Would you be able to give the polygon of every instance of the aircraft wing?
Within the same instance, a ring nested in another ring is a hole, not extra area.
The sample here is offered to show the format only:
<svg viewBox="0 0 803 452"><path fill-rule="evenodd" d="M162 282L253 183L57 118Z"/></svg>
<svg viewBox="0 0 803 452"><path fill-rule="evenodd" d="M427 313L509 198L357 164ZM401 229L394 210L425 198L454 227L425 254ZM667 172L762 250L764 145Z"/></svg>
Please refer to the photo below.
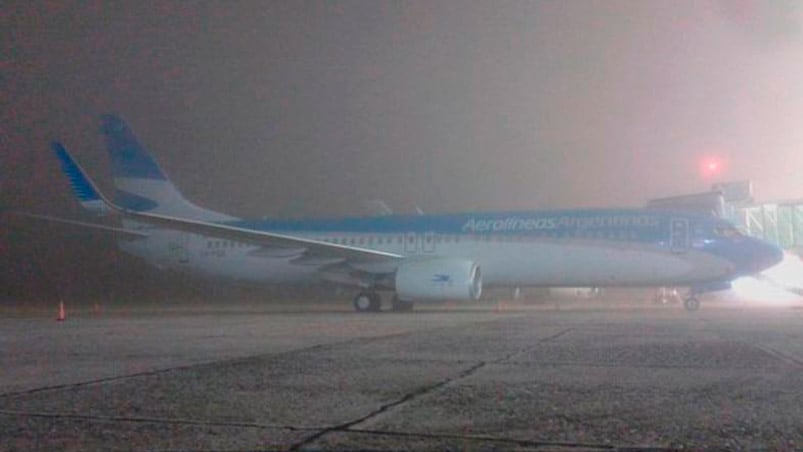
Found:
<svg viewBox="0 0 803 452"><path fill-rule="evenodd" d="M240 242L246 242L273 248L301 249L306 258L330 258L350 260L362 262L373 262L402 259L402 255L363 248L353 247L312 240L289 235L238 227L230 225L178 218L164 215L133 211L119 207L106 201L111 209L119 214L134 220L160 227Z"/></svg>
<svg viewBox="0 0 803 452"><path fill-rule="evenodd" d="M338 261L365 262L371 263L402 259L403 255L368 249L335 244L277 233L240 227L234 225L194 220L138 211L121 207L108 199L74 159L62 146L54 146L54 150L61 161L63 170L67 173L72 185L80 187L82 192L91 193L92 197L102 201L105 206L113 212L130 219L160 227L240 242L246 242L270 248L285 248L297 250L299 263L314 260L329 259L328 264Z"/></svg>
<svg viewBox="0 0 803 452"><path fill-rule="evenodd" d="M39 220L64 224L105 232L112 233L120 237L134 239L143 238L147 238L149 235L143 232L109 226L95 223L85 222L38 214L23 212L12 211L6 213L9 214Z"/></svg>

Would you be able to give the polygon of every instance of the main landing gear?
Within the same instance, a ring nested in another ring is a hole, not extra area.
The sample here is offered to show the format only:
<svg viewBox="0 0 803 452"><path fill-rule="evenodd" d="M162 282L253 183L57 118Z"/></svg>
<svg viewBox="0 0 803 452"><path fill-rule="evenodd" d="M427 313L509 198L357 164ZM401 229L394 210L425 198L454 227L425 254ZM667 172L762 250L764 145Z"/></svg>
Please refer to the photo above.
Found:
<svg viewBox="0 0 803 452"><path fill-rule="evenodd" d="M700 302L698 298L692 294L685 298L683 303L685 310L690 312L697 311L700 307Z"/></svg>
<svg viewBox="0 0 803 452"><path fill-rule="evenodd" d="M692 287L688 293L683 299L683 305L685 310L689 312L697 311L700 307L700 302L697 297L702 292Z"/></svg>
<svg viewBox="0 0 803 452"><path fill-rule="evenodd" d="M379 312L381 309L381 298L377 292L359 292L353 300L354 309L358 312Z"/></svg>
<svg viewBox="0 0 803 452"><path fill-rule="evenodd" d="M381 311L381 297L377 292L371 291L364 291L357 294L353 300L353 306L357 312L377 312ZM391 302L391 309L395 312L408 312L413 310L413 302L400 300L395 293Z"/></svg>

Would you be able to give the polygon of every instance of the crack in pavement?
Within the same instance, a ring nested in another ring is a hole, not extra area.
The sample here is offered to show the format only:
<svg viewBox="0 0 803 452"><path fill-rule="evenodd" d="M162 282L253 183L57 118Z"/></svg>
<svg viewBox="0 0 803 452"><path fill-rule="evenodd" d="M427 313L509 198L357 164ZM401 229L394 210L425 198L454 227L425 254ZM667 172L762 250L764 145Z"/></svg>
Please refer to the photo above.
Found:
<svg viewBox="0 0 803 452"><path fill-rule="evenodd" d="M8 410L0 409L0 415L29 417L53 419L84 420L90 421L165 424L211 426L266 429L279 430L302 431L319 431L322 427L302 427L287 425L282 425L262 424L254 422L239 422L211 421L192 419L170 418L159 418L115 416L86 415L74 413L62 413L32 412Z"/></svg>
<svg viewBox="0 0 803 452"><path fill-rule="evenodd" d="M677 450L671 448L660 446L620 446L609 444L552 441L542 440L531 440L501 437L496 437L488 435L468 435L440 433L420 433L378 430L360 429L351 429L344 432L385 436L391 436L411 438L444 439L463 440L485 442L510 443L508 444L524 447L557 447L589 449L611 450L624 451L656 451Z"/></svg>
<svg viewBox="0 0 803 452"><path fill-rule="evenodd" d="M400 398L396 400L382 405L377 409L359 418L332 426L324 429L306 438L291 446L288 450L298 450L330 433L337 432L354 432L359 430L352 429L352 427L391 410L404 404L420 396L425 395L454 382L470 376L487 365L500 363L517 355L528 351L544 343L558 338L572 331L575 328L567 328L557 333L538 340L535 344L529 347L509 353L498 359L491 361L482 361L466 369L455 375L426 386L422 386L415 390L404 395Z"/></svg>
<svg viewBox="0 0 803 452"><path fill-rule="evenodd" d="M41 392L61 390L142 377L219 365L226 365L246 363L256 359L279 357L294 353L306 352L338 347L358 342L369 342L399 337L409 336L413 334L437 329L433 327L429 329L399 332L375 336L351 338L341 341L322 343L295 349L272 353L262 353L233 358L229 358L156 369L133 373L63 384L44 386L25 390L0 393L0 403L4 398L34 394ZM499 319L486 319L473 322L467 324L475 324L502 321ZM460 325L454 328L466 326Z"/></svg>
<svg viewBox="0 0 803 452"><path fill-rule="evenodd" d="M430 385L421 387L414 391L408 393L395 401L381 405L379 408L362 417L323 429L295 444L290 447L289 450L297 450L327 434L338 431L347 431L353 426L363 422L382 413L386 412L393 408L408 402L416 397L430 392L458 379L464 378L470 375L487 364L486 362L481 362L472 366L453 377L450 377Z"/></svg>
<svg viewBox="0 0 803 452"><path fill-rule="evenodd" d="M580 367L603 368L647 369L682 370L707 370L714 369L717 367L698 365L671 365L649 364L603 363L597 363L577 361L541 361L535 364L529 362L511 361L504 364L507 364L526 367L535 365L539 367L543 366L562 367ZM741 369L748 370L753 369L748 367L737 367L734 369Z"/></svg>
<svg viewBox="0 0 803 452"><path fill-rule="evenodd" d="M346 340L319 344L275 353L263 353L234 358L202 362L145 371L57 385L44 386L27 390L7 392L0 395L0 403L5 399L50 391L58 391L125 380L214 366L245 363L264 358L275 358L287 355L347 346L352 343L372 342L407 336L421 332L421 330L399 332L376 336L352 338ZM258 429L326 433L333 427L315 426L301 426L270 424L240 421L220 421L178 418L88 415L76 413L34 412L11 410L0 408L0 415L52 419L80 420L98 422L121 423L139 423L206 426L215 427L252 428ZM419 391L414 391L393 403L387 404L357 420L339 425L335 428L347 428L419 395ZM461 378L470 374L487 363L483 362L472 366L454 378ZM452 380L447 380L421 389L424 393L446 384ZM501 321L499 319L477 321L468 323L486 323L490 321ZM318 437L313 434L313 439Z"/></svg>
<svg viewBox="0 0 803 452"><path fill-rule="evenodd" d="M429 393L453 382L467 377L489 364L500 363L568 333L574 328L568 328L539 340L534 345L509 353L502 357L491 361L481 361L453 376L410 392L395 401L384 404L377 409L359 418L330 427L302 427L289 425L264 424L253 422L232 422L189 419L86 415L74 413L29 412L4 409L0 408L0 415L33 417L53 419L66 419L102 422L118 422L195 425L225 427L269 429L303 432L316 432L288 448L294 451L332 432L371 432L352 428L352 427L406 403L422 395ZM339 347L356 342L375 341L407 336L420 331L408 331L385 335L350 339L331 343L317 344L310 346L277 353L259 354L241 357L172 367L59 385L46 386L27 390L0 394L0 399L33 394L41 392L61 390L186 370L219 365L244 363L266 357L279 357L287 354L312 351ZM443 435L444 438L453 437L484 441L484 438L461 435ZM407 435L427 437L427 434L406 433ZM519 441L500 438L493 438L494 441ZM389 435L401 433L385 432ZM488 321L472 322L473 323L485 323ZM555 446L559 443L549 443Z"/></svg>
<svg viewBox="0 0 803 452"><path fill-rule="evenodd" d="M343 433L348 433L409 438L437 439L502 443L523 447L553 447L610 450L619 450L623 451L634 450L663 451L667 448L652 446L630 446L626 447L608 444L519 439L484 435L474 435L439 433L426 433L361 429L346 429ZM0 410L0 415L88 421L97 422L120 422L149 424L188 425L212 427L250 428L264 430L283 430L299 432L312 431L320 431L323 427L301 427L289 425L276 425L247 422L221 422L190 419L132 417L112 417L91 415L33 412L27 412ZM245 450L255 450L250 448Z"/></svg>
<svg viewBox="0 0 803 452"><path fill-rule="evenodd" d="M70 388L74 388L146 376L150 376L173 372L219 365L227 365L247 363L256 359L279 357L293 353L306 352L349 344L360 339L382 339L413 334L411 332L396 333L368 338L356 338L330 343L316 344L311 346L274 353L263 353L234 358L229 358L157 369L134 373L107 377L64 384L44 386L26 390L9 392L0 394L0 399L17 396L34 394L39 392L54 391Z"/></svg>
<svg viewBox="0 0 803 452"><path fill-rule="evenodd" d="M703 320L707 328L708 328L716 334L720 339L738 342L752 348L757 349L775 358L792 367L803 368L803 360L797 356L782 351L774 347L765 344L748 342L748 341L740 337L729 334L725 332L710 320L704 318Z"/></svg>
<svg viewBox="0 0 803 452"><path fill-rule="evenodd" d="M773 347L763 344L751 344L741 341L750 346L760 350L780 360L789 365L794 367L803 368L803 361L794 356L781 351Z"/></svg>

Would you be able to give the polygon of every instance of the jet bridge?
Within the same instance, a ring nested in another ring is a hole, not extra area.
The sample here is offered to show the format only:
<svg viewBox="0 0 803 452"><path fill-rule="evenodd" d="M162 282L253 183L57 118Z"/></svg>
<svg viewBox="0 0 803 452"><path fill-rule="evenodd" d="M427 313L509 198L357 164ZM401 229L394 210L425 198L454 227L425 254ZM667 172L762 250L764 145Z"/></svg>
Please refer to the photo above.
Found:
<svg viewBox="0 0 803 452"><path fill-rule="evenodd" d="M753 197L751 181L737 181L715 184L709 192L648 200L647 208L692 211L720 216L734 222L747 234L776 244L785 249L803 253L803 199L755 203Z"/></svg>
<svg viewBox="0 0 803 452"><path fill-rule="evenodd" d="M783 248L799 251L803 250L803 199L797 200L744 205L728 205L726 211L726 217L742 227L747 234L763 239L776 244Z"/></svg>

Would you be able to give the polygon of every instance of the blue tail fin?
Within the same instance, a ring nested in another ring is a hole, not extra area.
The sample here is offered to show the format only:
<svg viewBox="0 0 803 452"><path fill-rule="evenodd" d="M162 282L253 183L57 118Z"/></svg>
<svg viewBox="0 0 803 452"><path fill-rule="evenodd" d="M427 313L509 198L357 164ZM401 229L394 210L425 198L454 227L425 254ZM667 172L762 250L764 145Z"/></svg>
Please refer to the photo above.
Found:
<svg viewBox="0 0 803 452"><path fill-rule="evenodd" d="M125 121L113 114L102 115L101 131L104 135L111 162L112 172L116 189L114 202L124 208L141 211L148 211L181 217L211 221L225 221L233 218L226 215L200 208L185 199L154 160L146 148L141 144Z"/></svg>
<svg viewBox="0 0 803 452"><path fill-rule="evenodd" d="M102 124L101 129L105 137L108 151L110 155L112 170L113 178L136 178L166 181L167 177L150 155L147 149L142 145L123 119L111 114L102 115Z"/></svg>

